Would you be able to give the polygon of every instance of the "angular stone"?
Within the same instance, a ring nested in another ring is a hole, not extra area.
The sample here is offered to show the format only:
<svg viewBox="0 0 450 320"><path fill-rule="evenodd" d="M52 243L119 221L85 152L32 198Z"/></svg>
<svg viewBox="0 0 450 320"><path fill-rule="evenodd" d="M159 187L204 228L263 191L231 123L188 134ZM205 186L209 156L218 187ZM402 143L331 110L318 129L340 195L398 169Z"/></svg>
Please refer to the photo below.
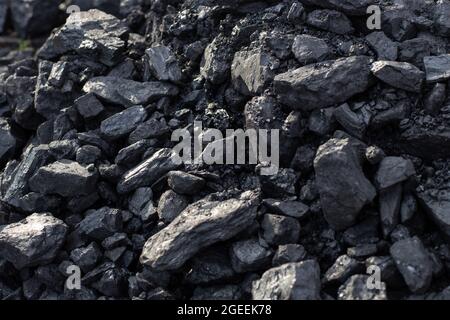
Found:
<svg viewBox="0 0 450 320"><path fill-rule="evenodd" d="M307 255L305 248L301 245L297 244L289 244L285 245L280 245L277 249L272 260L272 265L275 267L280 266L286 263L299 262L305 259Z"/></svg>
<svg viewBox="0 0 450 320"><path fill-rule="evenodd" d="M142 106L134 106L136 107L131 107L106 119L101 122L100 131L104 137L112 140L121 138L134 130L136 126L144 121L147 115L147 113Z"/></svg>
<svg viewBox="0 0 450 320"><path fill-rule="evenodd" d="M295 263L288 263L268 270L262 275L261 279L253 283L252 296L253 300L320 300L320 269L318 263L314 260L306 260L306 261Z"/></svg>
<svg viewBox="0 0 450 320"><path fill-rule="evenodd" d="M174 85L162 82L138 82L131 80L123 79L115 77L96 77L89 80L83 87L83 91L87 93L92 93L110 103L121 105L128 107L136 105L146 105L163 97L170 96L176 96L178 93L178 88Z"/></svg>
<svg viewBox="0 0 450 320"><path fill-rule="evenodd" d="M343 284L338 290L338 299L341 300L387 300L387 296L386 287L385 283L381 282L381 289L374 288L370 290L367 284L369 280L369 276L365 275L354 275Z"/></svg>
<svg viewBox="0 0 450 320"><path fill-rule="evenodd" d="M102 257L102 253L100 249L96 243L92 241L88 246L74 249L70 254L71 260L85 273L91 271Z"/></svg>
<svg viewBox="0 0 450 320"><path fill-rule="evenodd" d="M68 160L61 160L40 168L29 181L30 189L33 191L45 194L57 194L66 197L74 197L82 195L87 195L94 191L98 177L96 171L87 169L76 162Z"/></svg>
<svg viewBox="0 0 450 320"><path fill-rule="evenodd" d="M207 46L204 52L200 68L200 74L207 80L216 85L220 84L226 81L228 77L229 72L231 65L229 49L226 45L221 42L225 42L221 36L218 36Z"/></svg>
<svg viewBox="0 0 450 320"><path fill-rule="evenodd" d="M339 230L345 229L353 224L363 206L371 202L376 195L376 190L370 182L364 175L357 150L349 139L331 139L319 147L314 161L314 165L316 176L316 185L320 194L321 204L325 218L332 228Z"/></svg>
<svg viewBox="0 0 450 320"><path fill-rule="evenodd" d="M18 141L17 137L13 134L11 125L9 123L6 118L0 117L0 165L2 164L14 155L18 148L19 141Z"/></svg>
<svg viewBox="0 0 450 320"><path fill-rule="evenodd" d="M12 263L18 269L49 263L55 258L64 242L67 234L68 227L60 220L47 213L40 214L36 213L18 222L0 227L0 257Z"/></svg>
<svg viewBox="0 0 450 320"><path fill-rule="evenodd" d="M181 69L176 58L171 49L165 46L154 46L154 47L147 49L145 53L145 60L152 74L157 80L164 81L169 81L177 83L182 80L182 74Z"/></svg>
<svg viewBox="0 0 450 320"><path fill-rule="evenodd" d="M377 78L393 87L401 89L412 92L420 92L424 78L424 72L423 72L412 64L406 62L384 61L377 61L372 64L371 71Z"/></svg>
<svg viewBox="0 0 450 320"><path fill-rule="evenodd" d="M424 101L424 107L427 113L433 115L437 115L441 110L441 109L444 105L446 99L447 93L447 88L445 83L436 83L433 87L433 88Z"/></svg>
<svg viewBox="0 0 450 320"><path fill-rule="evenodd" d="M394 157L390 156L383 159L380 164L377 172L375 176L375 183L379 189L385 189L406 180L414 175L415 175L415 171L414 166L411 160L400 157Z"/></svg>
<svg viewBox="0 0 450 320"><path fill-rule="evenodd" d="M203 178L181 171L171 171L168 175L168 184L171 189L180 194L190 195L194 195L198 193L204 186L206 182Z"/></svg>
<svg viewBox="0 0 450 320"><path fill-rule="evenodd" d="M312 63L320 62L326 59L330 56L331 52L330 48L324 40L319 38L308 35L299 35L295 37L292 47L292 51L297 60L301 63L306 65Z"/></svg>
<svg viewBox="0 0 450 320"><path fill-rule="evenodd" d="M402 184L396 184L392 186L385 189L381 190L379 196L380 208L380 212L381 224L384 236L386 237L392 232L399 222L399 218L401 202L402 198Z"/></svg>
<svg viewBox="0 0 450 320"><path fill-rule="evenodd" d="M448 1L442 0L443 1L438 1L434 8L434 20L435 26L438 32L441 36L448 37L450 36L450 20L448 19L450 15L450 4Z"/></svg>
<svg viewBox="0 0 450 320"><path fill-rule="evenodd" d="M107 207L104 207L97 210L92 210L88 211L85 218L79 223L77 228L81 231L80 232L94 239L98 240L102 240L115 234L121 231L122 227L122 214L120 210Z"/></svg>
<svg viewBox="0 0 450 320"><path fill-rule="evenodd" d="M168 190L162 194L159 200L157 211L160 219L165 223L169 223L173 221L189 204L188 199L184 196L178 194L172 190Z"/></svg>
<svg viewBox="0 0 450 320"><path fill-rule="evenodd" d="M147 221L158 213L153 203L153 193L151 188L147 187L145 188L140 188L135 191L133 195L129 198L128 205L129 211L135 215L141 218L142 221Z"/></svg>
<svg viewBox="0 0 450 320"><path fill-rule="evenodd" d="M38 54L40 58L48 60L53 60L72 51L96 61L97 59L102 63L108 66L112 66L121 60L126 47L126 39L128 35L128 29L125 23L111 15L105 13L96 9L72 13L68 18L64 26L51 35L40 50Z"/></svg>
<svg viewBox="0 0 450 320"><path fill-rule="evenodd" d="M340 125L344 128L346 132L360 139L362 139L364 135L366 130L366 126L362 118L352 111L347 103L345 103L334 110L333 114L335 118Z"/></svg>
<svg viewBox="0 0 450 320"><path fill-rule="evenodd" d="M277 102L277 100L272 97L264 96L261 96L252 98L245 106L244 112L245 122L245 129L274 129L281 128L281 123L280 119L282 114L281 109Z"/></svg>
<svg viewBox="0 0 450 320"><path fill-rule="evenodd" d="M231 68L231 76L234 88L242 94L247 95L254 95L261 94L269 82L273 80L274 74L273 69L275 69L278 63L278 61L268 54L260 49L256 49L251 51L240 51L235 54L234 57Z"/></svg>
<svg viewBox="0 0 450 320"><path fill-rule="evenodd" d="M203 254L198 256L193 259L192 267L189 271L186 276L186 282L193 284L202 284L214 282L219 282L228 280L236 274L231 266L228 255L223 252L212 249L213 250L208 250Z"/></svg>
<svg viewBox="0 0 450 320"><path fill-rule="evenodd" d="M347 255L343 255L338 257L332 266L328 269L324 275L322 282L326 284L341 284L345 282L349 278L353 275L364 271L362 263L359 262L355 259Z"/></svg>
<svg viewBox="0 0 450 320"><path fill-rule="evenodd" d="M366 90L369 86L371 82L370 63L370 58L366 56L354 56L352 57L339 59L310 65L303 67L277 75L274 79L274 85L275 91L279 96L281 102L295 109L304 110L310 110L323 108L346 101L353 96Z"/></svg>
<svg viewBox="0 0 450 320"><path fill-rule="evenodd" d="M128 193L140 187L150 186L165 174L170 171L177 169L181 165L179 157L172 149L165 148L158 151L151 156L151 157L144 161L136 167L126 172L120 180L117 186L117 191L122 194Z"/></svg>
<svg viewBox="0 0 450 320"><path fill-rule="evenodd" d="M169 225L158 233L151 237L145 244L140 260L143 264L158 270L174 270L179 268L190 258L200 250L217 242L224 241L231 238L248 227L253 224L256 217L256 211L259 204L258 194L255 192L244 192L237 198L224 201L211 201L203 199L189 206Z"/></svg>
<svg viewBox="0 0 450 320"><path fill-rule="evenodd" d="M325 9L326 10L315 10L308 14L307 21L308 24L317 28L320 29L339 34L349 34L354 32L354 29L350 20L342 13L338 11Z"/></svg>
<svg viewBox="0 0 450 320"><path fill-rule="evenodd" d="M383 31L375 31L366 36L365 38L373 49L374 49L377 55L378 60L384 60L393 61L397 60L398 52L398 44L385 35Z"/></svg>
<svg viewBox="0 0 450 320"><path fill-rule="evenodd" d="M430 56L424 57L424 62L426 77L426 82L438 82L445 81L450 79L450 54L445 54L437 56Z"/></svg>
<svg viewBox="0 0 450 320"><path fill-rule="evenodd" d="M263 204L274 213L292 217L297 218L302 218L306 216L309 212L309 207L305 204L299 201L286 200L282 201L283 200L269 199L264 199Z"/></svg>
<svg viewBox="0 0 450 320"><path fill-rule="evenodd" d="M170 132L170 128L167 124L165 118L157 119L151 118L136 127L134 131L130 135L128 139L129 143L134 143L140 140L145 139L158 138L163 136Z"/></svg>
<svg viewBox="0 0 450 320"><path fill-rule="evenodd" d="M260 270L270 264L272 253L269 249L264 248L259 242L257 238L247 240L239 241L232 244L230 251L231 262L234 270L238 273Z"/></svg>
<svg viewBox="0 0 450 320"><path fill-rule="evenodd" d="M428 251L424 246L421 240L417 237L413 237L398 241L391 246L390 253L397 267L409 288L412 292L417 293L425 292L430 286L433 274L433 264Z"/></svg>
<svg viewBox="0 0 450 320"><path fill-rule="evenodd" d="M262 232L262 236L267 243L271 245L280 245L292 243L296 243L298 240L300 232L300 225L298 221L294 218L277 215L269 214L265 214L263 220L261 224Z"/></svg>
<svg viewBox="0 0 450 320"><path fill-rule="evenodd" d="M77 107L78 112L85 118L91 118L95 117L104 111L104 107L101 102L97 99L93 93L91 93L83 96L74 101L76 107Z"/></svg>
<svg viewBox="0 0 450 320"><path fill-rule="evenodd" d="M421 205L425 210L425 211L432 219L445 235L450 236L450 190L435 190L431 189L423 192L418 193L417 195Z"/></svg>

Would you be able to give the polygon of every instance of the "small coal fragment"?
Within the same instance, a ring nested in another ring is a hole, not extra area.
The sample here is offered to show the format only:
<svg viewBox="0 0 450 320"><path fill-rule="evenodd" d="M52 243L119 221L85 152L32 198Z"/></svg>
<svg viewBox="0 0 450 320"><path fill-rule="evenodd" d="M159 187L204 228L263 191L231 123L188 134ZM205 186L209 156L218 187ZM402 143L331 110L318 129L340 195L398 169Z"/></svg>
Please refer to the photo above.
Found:
<svg viewBox="0 0 450 320"><path fill-rule="evenodd" d="M341 300L387 300L386 287L382 281L380 290L376 288L370 289L367 285L369 280L369 276L365 275L354 275L344 284L339 288L338 293L338 299Z"/></svg>
<svg viewBox="0 0 450 320"><path fill-rule="evenodd" d="M191 174L180 171L171 171L168 175L168 184L171 189L180 194L191 195L195 195L204 187L205 183L204 179Z"/></svg>
<svg viewBox="0 0 450 320"><path fill-rule="evenodd" d="M350 34L354 32L354 29L350 20L342 13L338 11L332 10L315 10L308 14L307 21L308 24L319 29L325 30L339 34Z"/></svg>
<svg viewBox="0 0 450 320"><path fill-rule="evenodd" d="M145 110L142 106L136 106L127 109L121 112L116 114L105 120L101 122L100 130L103 136L110 140L118 139L124 136L133 131L136 126L144 121L147 114Z"/></svg>
<svg viewBox="0 0 450 320"><path fill-rule="evenodd" d="M420 92L425 75L422 71L413 65L406 62L382 61L377 61L373 63L371 68L372 72L377 78L393 87L401 89L412 92Z"/></svg>
<svg viewBox="0 0 450 320"><path fill-rule="evenodd" d="M269 265L271 260L272 254L271 250L267 249L260 245L259 240L255 238L253 239L246 240L235 242L237 243L232 244L230 251L231 263L234 270L238 273L240 273L259 270Z"/></svg>
<svg viewBox="0 0 450 320"><path fill-rule="evenodd" d="M436 82L445 81L450 79L450 54L443 54L445 55L434 56L430 56L424 57L423 61L425 66L426 80L428 82Z"/></svg>
<svg viewBox="0 0 450 320"><path fill-rule="evenodd" d="M327 59L331 54L331 50L328 45L325 41L319 38L307 35L299 35L296 36L292 45L292 51L296 59L301 63L306 65L312 63L320 62Z"/></svg>
<svg viewBox="0 0 450 320"><path fill-rule="evenodd" d="M298 241L300 230L300 225L298 221L294 218L271 214L266 214L263 219L261 224L262 230L262 236L267 243L271 245L280 245L292 243L296 243Z"/></svg>
<svg viewBox="0 0 450 320"><path fill-rule="evenodd" d="M414 166L411 160L408 160L401 157L385 157L381 162L379 166L378 170L375 176L375 183L379 189L385 189L406 180L415 174Z"/></svg>
<svg viewBox="0 0 450 320"><path fill-rule="evenodd" d="M180 82L182 79L182 73L177 60L171 49L165 46L156 46L146 50L146 54L145 59L152 74L157 80L164 81L170 81L176 83Z"/></svg>

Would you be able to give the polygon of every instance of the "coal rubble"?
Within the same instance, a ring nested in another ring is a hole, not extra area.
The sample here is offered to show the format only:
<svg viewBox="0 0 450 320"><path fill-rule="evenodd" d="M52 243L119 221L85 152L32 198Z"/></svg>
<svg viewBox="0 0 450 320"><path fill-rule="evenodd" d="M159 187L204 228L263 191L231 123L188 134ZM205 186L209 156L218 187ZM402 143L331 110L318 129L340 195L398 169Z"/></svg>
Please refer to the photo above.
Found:
<svg viewBox="0 0 450 320"><path fill-rule="evenodd" d="M60 0L0 1L0 232L0 299L114 300L291 299L331 300L450 299L450 0L364 0L204 1L108 0L96 1ZM265 163L217 164L179 162L172 134L181 128L190 133L198 120L205 129L217 129L224 134L227 129L279 129L280 168L268 176L262 173ZM368 30L366 8L376 3L382 11L381 29ZM67 280L75 267L80 271L81 288L68 287ZM65 13L69 5L78 5L81 12Z"/></svg>

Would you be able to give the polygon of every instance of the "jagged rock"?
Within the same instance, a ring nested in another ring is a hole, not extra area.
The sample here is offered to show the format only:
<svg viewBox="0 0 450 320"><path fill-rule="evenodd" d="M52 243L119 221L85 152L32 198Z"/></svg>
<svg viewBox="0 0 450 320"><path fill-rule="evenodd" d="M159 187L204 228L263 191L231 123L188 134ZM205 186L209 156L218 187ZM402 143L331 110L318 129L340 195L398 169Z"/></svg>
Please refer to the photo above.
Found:
<svg viewBox="0 0 450 320"><path fill-rule="evenodd" d="M189 202L185 196L178 194L172 190L168 190L161 195L158 205L157 211L160 219L166 223L170 223L188 206Z"/></svg>
<svg viewBox="0 0 450 320"><path fill-rule="evenodd" d="M3 201L15 207L19 207L21 198L22 197L29 192L29 180L40 167L47 164L50 160L50 155L48 145L40 145L38 146L30 146L24 153L22 161L18 165L10 182L2 198Z"/></svg>
<svg viewBox="0 0 450 320"><path fill-rule="evenodd" d="M106 119L101 122L100 130L103 136L109 139L118 139L126 135L134 130L136 126L144 121L147 115L146 110L141 106L136 106L127 109L110 117Z"/></svg>
<svg viewBox="0 0 450 320"><path fill-rule="evenodd" d="M366 149L365 153L366 159L372 164L377 164L381 162L386 156L383 150L380 148L376 146L370 146Z"/></svg>
<svg viewBox="0 0 450 320"><path fill-rule="evenodd" d="M169 187L177 193L181 194L190 195L194 195L198 193L204 186L206 182L203 178L187 173L180 171L171 171L168 175L168 183Z"/></svg>
<svg viewBox="0 0 450 320"><path fill-rule="evenodd" d="M238 273L240 273L259 270L269 265L271 260L272 254L270 250L263 247L259 242L257 238L247 240L239 241L232 244L230 251L231 263L234 270Z"/></svg>
<svg viewBox="0 0 450 320"><path fill-rule="evenodd" d="M281 122L279 118L281 117L281 112L280 107L277 103L276 99L272 97L266 96L260 96L252 98L245 106L244 113L245 121L245 125L246 129L274 129L281 128Z"/></svg>
<svg viewBox="0 0 450 320"><path fill-rule="evenodd" d="M148 66L151 73L157 80L164 81L170 81L175 83L179 83L182 79L182 74L181 69L176 58L171 49L165 46L154 46L154 47L147 49L145 53L145 60Z"/></svg>
<svg viewBox="0 0 450 320"><path fill-rule="evenodd" d="M436 6L434 8L434 20L435 26L439 34L446 37L450 36L450 22L448 18L450 14L450 3L445 0L441 0L443 1L438 1Z"/></svg>
<svg viewBox="0 0 450 320"><path fill-rule="evenodd" d="M388 236L392 232L399 222L400 215L400 209L402 197L402 186L400 183L389 187L380 191L379 197L379 201L381 224L384 236Z"/></svg>
<svg viewBox="0 0 450 320"><path fill-rule="evenodd" d="M327 107L347 100L356 94L363 92L369 87L371 81L370 66L370 58L365 56L353 56L355 57L345 58L310 65L303 67L277 75L274 79L274 85L275 91L279 96L281 102L295 109L304 110L309 110ZM352 82L347 80L352 78Z"/></svg>
<svg viewBox="0 0 450 320"><path fill-rule="evenodd" d="M0 147L0 164L1 164L8 160L14 155L18 148L19 141L13 132L11 126L8 122L6 118L0 117L0 142L1 140Z"/></svg>
<svg viewBox="0 0 450 320"><path fill-rule="evenodd" d="M153 193L151 188L148 187L144 188L138 188L130 198L128 204L129 211L135 215L140 217L142 221L146 221L155 216L157 212L156 208L153 203Z"/></svg>
<svg viewBox="0 0 450 320"><path fill-rule="evenodd" d="M200 68L200 74L206 79L212 83L216 85L220 84L226 81L228 77L231 64L231 60L229 56L229 50L224 43L222 44L223 39L219 36L214 39L205 49Z"/></svg>
<svg viewBox="0 0 450 320"><path fill-rule="evenodd" d="M385 189L406 180L415 174L414 166L411 160L400 157L385 157L381 162L378 170L375 176L375 183L379 189Z"/></svg>
<svg viewBox="0 0 450 320"><path fill-rule="evenodd" d="M308 14L307 21L308 24L317 28L339 34L349 34L354 32L354 29L350 20L342 13L338 11L325 9L326 10L315 10Z"/></svg>
<svg viewBox="0 0 450 320"><path fill-rule="evenodd" d="M299 201L295 201L287 200L283 201L274 199L264 199L263 204L274 213L301 219L306 216L309 212L309 207L305 204Z"/></svg>
<svg viewBox="0 0 450 320"><path fill-rule="evenodd" d="M430 56L424 57L424 62L426 77L426 82L436 82L445 81L450 79L450 54L445 54L437 56Z"/></svg>
<svg viewBox="0 0 450 320"><path fill-rule="evenodd" d="M55 258L59 251L65 240L68 227L60 220L47 213L40 214L36 213L18 222L0 227L0 257L9 261L18 269L43 264L49 263Z"/></svg>
<svg viewBox="0 0 450 320"><path fill-rule="evenodd" d="M378 60L384 60L393 61L397 60L398 52L398 44L385 35L383 31L376 31L371 33L365 37L366 39L377 54Z"/></svg>
<svg viewBox="0 0 450 320"><path fill-rule="evenodd" d="M375 188L371 184L364 175L357 150L349 139L330 139L328 142L319 147L314 162L314 166L316 174L316 185L320 194L321 203L325 218L333 229L344 229L352 225L355 221L362 207L372 201L376 194Z"/></svg>
<svg viewBox="0 0 450 320"><path fill-rule="evenodd" d="M72 13L67 19L65 25L50 36L39 52L39 57L48 60L52 60L68 53L75 52L83 56L99 61L108 66L113 66L121 59L126 48L126 41L128 34L128 29L126 25L118 19L111 15L105 13L96 9Z"/></svg>
<svg viewBox="0 0 450 320"><path fill-rule="evenodd" d="M87 93L92 93L110 103L121 105L128 107L136 105L145 105L166 96L174 96L178 94L178 88L174 85L162 82L146 82L142 83L131 80L123 79L115 77L96 77L89 80L83 87L83 91Z"/></svg>
<svg viewBox="0 0 450 320"><path fill-rule="evenodd" d="M92 241L88 246L74 249L70 254L71 259L84 273L88 272L93 269L98 262L102 256L100 249L96 243Z"/></svg>
<svg viewBox="0 0 450 320"><path fill-rule="evenodd" d="M371 289L367 286L368 279L369 281L369 276L365 275L355 275L349 278L346 283L341 286L338 291L338 299L341 300L387 300L386 287L382 281L380 290L375 288Z"/></svg>
<svg viewBox="0 0 450 320"><path fill-rule="evenodd" d="M377 61L373 63L371 68L372 72L377 78L393 87L413 92L420 92L424 78L424 72L423 72L412 64L404 62L386 61Z"/></svg>
<svg viewBox="0 0 450 320"><path fill-rule="evenodd" d="M228 255L222 252L218 252L215 250L210 250L205 253L194 258L191 269L189 271L186 276L186 282L194 284L204 284L208 283L225 281L233 277L235 273L231 265Z"/></svg>
<svg viewBox="0 0 450 320"><path fill-rule="evenodd" d="M430 286L433 274L433 264L428 251L424 246L421 240L417 237L413 237L398 241L391 246L390 251L391 255L394 260L397 267L404 279L410 290L415 293L425 292Z"/></svg>
<svg viewBox="0 0 450 320"><path fill-rule="evenodd" d="M363 120L356 113L352 111L347 103L345 103L334 110L333 114L338 123L345 129L345 131L356 137L360 139L364 136L366 130L366 126Z"/></svg>
<svg viewBox="0 0 450 320"><path fill-rule="evenodd" d="M306 65L311 63L320 62L328 58L331 54L331 50L327 43L322 39L315 37L307 35L299 35L295 37L292 47L292 51L297 60L301 63Z"/></svg>
<svg viewBox="0 0 450 320"><path fill-rule="evenodd" d="M295 262L299 262L305 259L307 254L306 250L302 245L296 244L288 244L284 245L280 245L277 249L273 257L272 261L272 265L275 267L280 266L287 263Z"/></svg>
<svg viewBox="0 0 450 320"><path fill-rule="evenodd" d="M420 68L424 67L423 66L423 58L426 56L430 56L431 52L431 46L429 41L425 38L414 38L416 39L406 40L399 44L399 61L407 62L411 63Z"/></svg>
<svg viewBox="0 0 450 320"><path fill-rule="evenodd" d="M261 224L262 230L262 236L267 243L271 245L280 245L292 243L296 243L298 240L300 232L300 225L298 221L294 218L277 215L269 214L265 214Z"/></svg>
<svg viewBox="0 0 450 320"><path fill-rule="evenodd" d="M97 116L103 112L104 111L104 107L101 102L97 99L93 93L89 93L79 98L74 102L76 106L79 113L85 118L92 118Z"/></svg>
<svg viewBox="0 0 450 320"><path fill-rule="evenodd" d="M143 264L158 270L174 270L180 267L201 249L220 241L227 240L248 227L253 223L256 217L256 210L259 203L258 194L255 192L244 192L237 198L224 201L210 201L206 199L201 200L187 207L171 224L149 239L145 245L140 260ZM190 243L187 248L185 243Z"/></svg>
<svg viewBox="0 0 450 320"><path fill-rule="evenodd" d="M122 215L120 210L104 207L97 210L89 210L87 213L85 218L78 224L78 228L80 232L94 239L98 240L102 240L115 234L116 233L121 231L122 227Z"/></svg>
<svg viewBox="0 0 450 320"><path fill-rule="evenodd" d="M129 168L136 166L140 161L145 152L151 147L151 141L143 139L132 144L120 150L117 155L115 159L116 164L124 167Z"/></svg>
<svg viewBox="0 0 450 320"><path fill-rule="evenodd" d="M256 49L251 51L240 51L235 54L234 57L231 68L231 76L234 88L242 94L245 95L254 95L261 94L269 82L273 80L274 74L273 70L277 67L278 61L270 55L260 49Z"/></svg>
<svg viewBox="0 0 450 320"><path fill-rule="evenodd" d="M447 88L445 84L446 83L436 83L433 88L432 90L426 98L424 102L424 106L427 113L434 115L438 114L443 106L445 102L447 93Z"/></svg>
<svg viewBox="0 0 450 320"><path fill-rule="evenodd" d="M74 197L82 195L87 195L95 189L98 176L95 170L90 170L73 161L67 160L60 160L49 165L41 167L37 171L29 181L30 189L33 191L45 194L57 194L66 197Z"/></svg>
<svg viewBox="0 0 450 320"><path fill-rule="evenodd" d="M418 193L418 198L421 204L427 213L441 230L446 235L450 236L450 192L447 190L435 190L431 189L423 192Z"/></svg>
<svg viewBox="0 0 450 320"><path fill-rule="evenodd" d="M117 186L117 191L122 194L128 193L140 187L150 186L165 174L170 171L177 169L180 165L178 155L171 149L164 148L158 151L151 156L151 157L144 161L136 167L126 172L120 180Z"/></svg>
<svg viewBox="0 0 450 320"><path fill-rule="evenodd" d="M363 271L363 267L362 263L353 258L347 255L343 255L338 257L334 263L325 273L322 282L325 284L343 284L349 278L354 275Z"/></svg>
<svg viewBox="0 0 450 320"><path fill-rule="evenodd" d="M253 283L252 296L254 300L320 300L320 269L318 263L314 260L306 260L306 261L295 263L288 263L268 270L262 275L261 279Z"/></svg>

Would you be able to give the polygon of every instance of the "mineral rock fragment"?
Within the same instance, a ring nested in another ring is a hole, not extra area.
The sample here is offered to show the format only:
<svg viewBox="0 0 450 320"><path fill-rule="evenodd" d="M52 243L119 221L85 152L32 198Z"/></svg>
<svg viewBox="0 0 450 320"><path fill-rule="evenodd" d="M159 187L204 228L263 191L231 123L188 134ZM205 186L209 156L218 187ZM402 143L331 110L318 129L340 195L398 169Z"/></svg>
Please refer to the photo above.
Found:
<svg viewBox="0 0 450 320"><path fill-rule="evenodd" d="M377 61L373 63L371 68L372 72L377 78L393 87L413 92L420 92L424 78L425 73L413 65L406 62L382 61Z"/></svg>
<svg viewBox="0 0 450 320"><path fill-rule="evenodd" d="M95 189L98 176L94 170L89 170L76 162L68 160L60 160L47 166L41 167L29 181L30 189L33 191L45 194L58 194L64 197L74 197L91 193Z"/></svg>
<svg viewBox="0 0 450 320"><path fill-rule="evenodd" d="M366 15L367 11L367 7L371 5L376 3L376 0L358 0L352 1L330 0L301 0L300 2L306 5L313 6L318 6L329 9L332 9L344 12L345 14L358 16L362 15Z"/></svg>
<svg viewBox="0 0 450 320"><path fill-rule="evenodd" d="M170 81L176 83L180 82L182 79L182 74L181 69L176 58L171 49L165 46L154 46L154 47L147 49L146 52L145 60L152 74L157 80L164 81Z"/></svg>
<svg viewBox="0 0 450 320"><path fill-rule="evenodd" d="M68 228L62 221L47 213L40 214L36 213L18 222L0 227L0 257L9 261L18 269L43 264L49 263L54 259L64 242Z"/></svg>
<svg viewBox="0 0 450 320"><path fill-rule="evenodd" d="M144 264L157 270L174 270L180 267L201 249L220 241L225 241L251 225L254 221L256 217L256 210L259 203L257 192L243 192L239 198L222 201L210 201L206 199L201 200L189 206L169 225L158 233L151 237L145 244L140 260Z"/></svg>
<svg viewBox="0 0 450 320"><path fill-rule="evenodd" d="M98 240L102 240L115 234L116 233L121 231L122 227L122 215L120 210L107 207L104 207L97 210L92 210L88 211L86 217L79 223L78 227L81 232L86 235L94 239Z"/></svg>
<svg viewBox="0 0 450 320"><path fill-rule="evenodd" d="M414 237L398 241L391 246L390 251L391 255L410 290L413 292L418 293L426 291L429 287L432 279L433 271L433 265L429 254L422 242L418 237Z"/></svg>
<svg viewBox="0 0 450 320"><path fill-rule="evenodd" d="M146 82L142 83L131 80L123 79L115 77L97 77L89 80L83 87L83 91L87 93L92 93L110 103L121 105L128 107L135 105L145 105L166 96L174 96L178 94L178 88L174 85L162 82Z"/></svg>
<svg viewBox="0 0 450 320"><path fill-rule="evenodd" d="M379 189L384 189L406 180L415 174L414 166L411 160L408 160L401 157L385 157L381 162L378 170L375 176L375 183Z"/></svg>
<svg viewBox="0 0 450 320"><path fill-rule="evenodd" d="M311 63L320 62L324 60L330 56L331 52L330 48L324 40L319 38L307 35L299 35L295 37L292 47L292 51L297 60L301 63L306 65Z"/></svg>
<svg viewBox="0 0 450 320"><path fill-rule="evenodd" d="M295 109L302 110L308 110L324 108L347 100L353 96L366 90L371 83L370 62L370 58L365 56L354 56L310 65L303 67L277 75L274 79L275 92L279 95L281 102Z"/></svg>
<svg viewBox="0 0 450 320"><path fill-rule="evenodd" d="M142 106L136 106L127 109L110 117L101 122L100 130L103 136L107 138L112 140L120 138L124 136L134 130L136 126L144 121L147 114L145 110Z"/></svg>
<svg viewBox="0 0 450 320"><path fill-rule="evenodd" d="M367 286L368 281L370 281L369 276L365 275L354 275L344 284L339 288L338 293L338 299L341 300L385 300L387 299L385 283L381 282L381 288L379 289L375 288L371 289Z"/></svg>
<svg viewBox="0 0 450 320"><path fill-rule="evenodd" d="M269 264L271 260L272 253L269 249L262 247L257 238L235 242L231 247L230 251L231 261L233 268L236 272L241 273L251 271L255 271L265 267Z"/></svg>
<svg viewBox="0 0 450 320"><path fill-rule="evenodd" d="M8 122L6 118L0 117L0 164L4 163L7 160L14 155L18 147L19 142L16 136L13 134L11 125Z"/></svg>
<svg viewBox="0 0 450 320"><path fill-rule="evenodd" d="M261 224L262 230L262 236L267 243L271 245L281 245L291 243L297 243L300 231L300 225L298 221L294 218L277 215L270 214L266 214L263 219Z"/></svg>
<svg viewBox="0 0 450 320"><path fill-rule="evenodd" d="M185 196L178 194L172 190L168 190L161 195L158 205L157 210L160 219L166 223L170 223L188 206L189 202Z"/></svg>
<svg viewBox="0 0 450 320"><path fill-rule="evenodd" d="M168 184L171 189L180 194L190 195L194 195L200 191L204 187L205 183L204 179L191 174L180 171L171 171L168 175Z"/></svg>
<svg viewBox="0 0 450 320"><path fill-rule="evenodd" d="M430 56L424 57L424 61L426 77L426 82L436 82L445 81L450 79L450 54L445 54L437 56Z"/></svg>
<svg viewBox="0 0 450 320"><path fill-rule="evenodd" d="M322 209L324 212L325 218L333 229L344 229L352 225L363 206L371 202L374 198L376 194L375 188L371 184L364 175L358 154L358 150L354 147L349 139L332 139L319 147L314 162L314 166L316 174L316 184L320 194Z"/></svg>
<svg viewBox="0 0 450 320"><path fill-rule="evenodd" d="M381 31L373 32L366 36L366 39L377 54L378 60L384 60L393 61L397 60L398 52L398 44L389 38Z"/></svg>
<svg viewBox="0 0 450 320"><path fill-rule="evenodd" d="M295 263L288 263L268 270L262 275L261 279L253 283L252 296L254 300L320 300L320 269L318 263L314 260L306 260L306 261Z"/></svg>
<svg viewBox="0 0 450 320"><path fill-rule="evenodd" d="M120 180L117 187L118 192L122 194L130 192L140 187L150 186L157 180L169 171L177 169L180 165L178 155L171 149L166 148L158 151L149 158L134 168L125 173Z"/></svg>
<svg viewBox="0 0 450 320"><path fill-rule="evenodd" d="M354 32L354 29L350 20L342 13L338 11L324 9L326 10L315 10L309 14L308 13L307 22L308 24L317 28L339 34L349 34Z"/></svg>
<svg viewBox="0 0 450 320"><path fill-rule="evenodd" d="M426 212L432 219L441 230L446 235L450 236L450 192L447 190L427 190L418 194L418 197L422 206L423 206Z"/></svg>

